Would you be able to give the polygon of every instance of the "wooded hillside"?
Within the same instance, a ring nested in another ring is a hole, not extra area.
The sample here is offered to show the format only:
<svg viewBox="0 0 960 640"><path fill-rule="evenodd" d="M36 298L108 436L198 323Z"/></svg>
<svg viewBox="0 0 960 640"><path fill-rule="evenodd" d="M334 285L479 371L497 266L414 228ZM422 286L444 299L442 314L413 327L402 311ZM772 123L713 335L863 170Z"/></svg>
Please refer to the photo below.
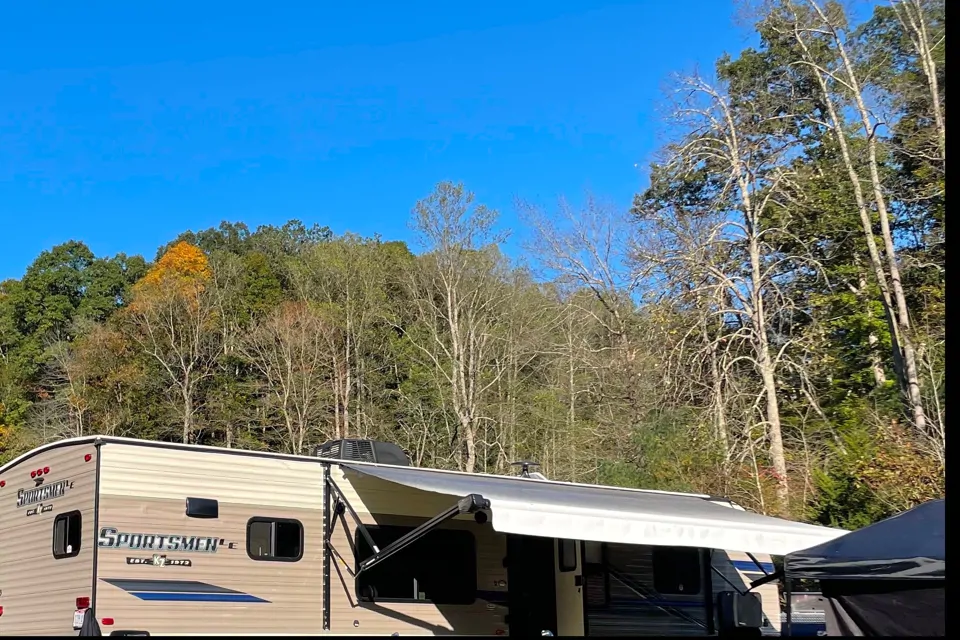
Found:
<svg viewBox="0 0 960 640"><path fill-rule="evenodd" d="M851 25L837 4L781 0L766 3L755 24L762 44L718 61L712 77L682 77L675 82L672 116L663 126L673 139L650 169L650 186L626 212L590 199L584 207L517 205L536 239L519 262L506 258L496 212L477 203L464 185L443 182L413 208L411 222L426 249L416 256L401 242L346 236L296 221L252 230L239 221L173 238L150 262L139 256L98 257L76 240L38 255L21 279L0 284L0 463L45 440L95 433L300 453L338 436L397 441L418 465L510 474L512 460L535 459L550 478L726 495L755 510L848 527L860 526L944 492L945 448L945 146L944 1L900 0L879 6L867 22Z"/></svg>

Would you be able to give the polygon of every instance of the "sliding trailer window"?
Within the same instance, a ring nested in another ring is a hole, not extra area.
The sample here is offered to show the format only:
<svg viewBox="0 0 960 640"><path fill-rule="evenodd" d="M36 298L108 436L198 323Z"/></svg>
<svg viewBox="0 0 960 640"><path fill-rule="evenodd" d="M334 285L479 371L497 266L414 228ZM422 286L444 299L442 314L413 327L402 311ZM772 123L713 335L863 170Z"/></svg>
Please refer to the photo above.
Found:
<svg viewBox="0 0 960 640"><path fill-rule="evenodd" d="M304 537L303 526L299 521L290 519L255 517L248 520L247 531L247 553L251 559L261 561L294 562L298 561L302 558Z"/></svg>
<svg viewBox="0 0 960 640"><path fill-rule="evenodd" d="M53 525L53 540L52 551L54 559L63 559L77 556L81 550L82 528L82 517L80 511L72 511L56 515Z"/></svg>
<svg viewBox="0 0 960 640"><path fill-rule="evenodd" d="M359 573L356 584L358 597L363 601L390 602L428 602L439 605L472 604L476 600L477 582L477 559L475 538L471 532L463 530L435 529L426 533L403 550ZM377 547L383 549L413 531L415 527L366 525L366 529ZM374 552L358 527L355 532L357 568L363 560L373 556Z"/></svg>
<svg viewBox="0 0 960 640"><path fill-rule="evenodd" d="M677 547L653 546L652 551L653 588L656 592L662 595L695 595L700 594L702 588L703 568L701 561L701 549L690 547Z"/></svg>

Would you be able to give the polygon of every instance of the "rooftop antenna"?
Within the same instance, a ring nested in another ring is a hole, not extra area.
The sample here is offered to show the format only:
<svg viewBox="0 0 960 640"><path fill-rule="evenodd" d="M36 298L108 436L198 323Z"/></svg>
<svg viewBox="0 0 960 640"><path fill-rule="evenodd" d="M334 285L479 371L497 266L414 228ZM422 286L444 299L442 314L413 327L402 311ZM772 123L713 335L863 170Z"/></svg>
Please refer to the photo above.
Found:
<svg viewBox="0 0 960 640"><path fill-rule="evenodd" d="M512 462L511 466L521 466L521 477L529 478L531 477L530 468L531 466L536 467L540 467L540 464L536 462L527 460ZM535 475L540 476L540 473Z"/></svg>

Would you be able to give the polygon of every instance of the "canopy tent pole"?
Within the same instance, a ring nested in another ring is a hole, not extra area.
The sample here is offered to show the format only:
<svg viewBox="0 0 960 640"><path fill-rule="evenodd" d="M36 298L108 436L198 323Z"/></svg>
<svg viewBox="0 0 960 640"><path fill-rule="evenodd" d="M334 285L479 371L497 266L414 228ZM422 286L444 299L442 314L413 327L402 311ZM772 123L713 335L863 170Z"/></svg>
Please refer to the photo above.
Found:
<svg viewBox="0 0 960 640"><path fill-rule="evenodd" d="M789 576L785 574L783 582L786 602L784 628L781 633L784 636L790 636L792 632L792 601L791 582Z"/></svg>

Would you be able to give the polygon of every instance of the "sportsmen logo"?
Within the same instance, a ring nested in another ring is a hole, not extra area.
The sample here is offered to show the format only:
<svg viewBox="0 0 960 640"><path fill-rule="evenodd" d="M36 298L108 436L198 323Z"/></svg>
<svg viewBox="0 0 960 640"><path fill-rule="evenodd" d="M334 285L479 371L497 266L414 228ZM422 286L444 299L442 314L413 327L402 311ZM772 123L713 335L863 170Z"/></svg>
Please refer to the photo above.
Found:
<svg viewBox="0 0 960 640"><path fill-rule="evenodd" d="M216 553L218 549L225 548L232 550L237 548L237 542L229 542L222 538L203 536L176 535L155 533L135 532L122 532L112 527L102 527L99 532L98 547L105 549L123 549L139 551L152 551L159 552L163 551L201 553Z"/></svg>
<svg viewBox="0 0 960 640"><path fill-rule="evenodd" d="M60 480L43 485L30 489L22 489L18 491L17 508L21 507L49 501L64 496L67 491L73 488L74 483L70 480Z"/></svg>

